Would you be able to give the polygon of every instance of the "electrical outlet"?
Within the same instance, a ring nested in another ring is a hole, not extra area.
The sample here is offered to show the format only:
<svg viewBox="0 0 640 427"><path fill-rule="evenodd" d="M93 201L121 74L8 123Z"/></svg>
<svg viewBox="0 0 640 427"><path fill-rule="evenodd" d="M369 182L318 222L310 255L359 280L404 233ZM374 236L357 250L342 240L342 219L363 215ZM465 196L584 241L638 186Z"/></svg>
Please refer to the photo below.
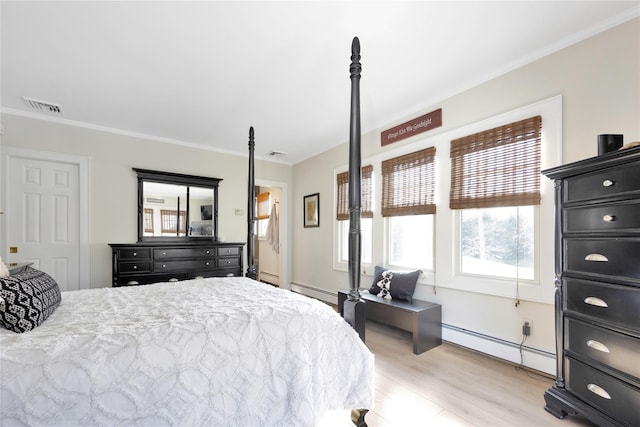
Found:
<svg viewBox="0 0 640 427"><path fill-rule="evenodd" d="M525 336L530 336L532 332L532 321L530 320L524 320L522 324L522 334Z"/></svg>

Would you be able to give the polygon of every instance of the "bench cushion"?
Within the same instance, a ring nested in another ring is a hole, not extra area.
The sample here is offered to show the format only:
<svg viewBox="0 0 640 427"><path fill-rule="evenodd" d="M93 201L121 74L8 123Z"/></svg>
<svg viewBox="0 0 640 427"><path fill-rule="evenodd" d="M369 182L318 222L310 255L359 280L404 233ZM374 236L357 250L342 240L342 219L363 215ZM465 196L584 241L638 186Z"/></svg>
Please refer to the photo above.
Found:
<svg viewBox="0 0 640 427"><path fill-rule="evenodd" d="M374 272L374 277L372 285L369 290L371 294L376 295L381 292L381 287L377 284L383 279L382 275L384 271L392 271L393 275L391 281L389 289L392 299L396 299L411 302L412 300L418 278L422 272L419 270L404 272L387 269L380 266L376 266Z"/></svg>

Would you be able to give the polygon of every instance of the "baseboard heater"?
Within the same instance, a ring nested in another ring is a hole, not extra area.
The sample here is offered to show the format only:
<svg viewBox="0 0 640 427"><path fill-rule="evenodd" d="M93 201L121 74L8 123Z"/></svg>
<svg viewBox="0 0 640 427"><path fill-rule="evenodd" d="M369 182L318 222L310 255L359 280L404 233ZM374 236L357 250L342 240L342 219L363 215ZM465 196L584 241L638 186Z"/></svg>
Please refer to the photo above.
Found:
<svg viewBox="0 0 640 427"><path fill-rule="evenodd" d="M442 340L458 345L519 365L521 364L529 368L554 376L556 368L556 359L554 353L522 345L522 357L520 352L521 348L520 344L452 325L442 323ZM300 283L292 282L289 290L333 304L337 303L337 295L331 292Z"/></svg>
<svg viewBox="0 0 640 427"><path fill-rule="evenodd" d="M442 326L442 332L443 340L469 348L513 363L518 365L522 364L525 366L550 375L555 375L555 354L550 352L523 345L474 331L443 323Z"/></svg>

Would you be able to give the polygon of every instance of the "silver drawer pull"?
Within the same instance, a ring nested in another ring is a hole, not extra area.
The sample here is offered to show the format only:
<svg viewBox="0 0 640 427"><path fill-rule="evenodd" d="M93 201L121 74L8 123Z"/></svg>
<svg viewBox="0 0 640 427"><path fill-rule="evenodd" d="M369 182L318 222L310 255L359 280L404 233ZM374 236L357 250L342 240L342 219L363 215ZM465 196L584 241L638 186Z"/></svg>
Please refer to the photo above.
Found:
<svg viewBox="0 0 640 427"><path fill-rule="evenodd" d="M206 250L205 252L206 254L210 254L210 250Z"/></svg>
<svg viewBox="0 0 640 427"><path fill-rule="evenodd" d="M162 252L162 255L166 255L166 252Z"/></svg>
<svg viewBox="0 0 640 427"><path fill-rule="evenodd" d="M607 346L598 341L594 340L589 340L585 343L588 344L586 345L598 351L606 353L609 353L610 351Z"/></svg>
<svg viewBox="0 0 640 427"><path fill-rule="evenodd" d="M162 268L166 268L166 265L164 264L163 263Z"/></svg>
<svg viewBox="0 0 640 427"><path fill-rule="evenodd" d="M604 180L602 184L604 188L605 187L610 187L614 185L614 181L607 179L605 180Z"/></svg>
<svg viewBox="0 0 640 427"><path fill-rule="evenodd" d="M139 282L137 281L130 281L125 284L129 285L139 285Z"/></svg>
<svg viewBox="0 0 640 427"><path fill-rule="evenodd" d="M170 277L169 282L177 282L180 281L176 278L171 278Z"/></svg>
<svg viewBox="0 0 640 427"><path fill-rule="evenodd" d="M612 215L604 215L602 219L606 222L611 222L615 221L616 217Z"/></svg>
<svg viewBox="0 0 640 427"><path fill-rule="evenodd" d="M584 303L595 306L600 307L608 308L608 304L603 300L599 298L590 296L584 299Z"/></svg>
<svg viewBox="0 0 640 427"><path fill-rule="evenodd" d="M231 264L231 261L226 261L227 264Z"/></svg>
<svg viewBox="0 0 640 427"><path fill-rule="evenodd" d="M210 265L210 262L206 262L205 265L208 266Z"/></svg>
<svg viewBox="0 0 640 427"><path fill-rule="evenodd" d="M134 251L133 256L137 256L137 252L135 252Z"/></svg>
<svg viewBox="0 0 640 427"><path fill-rule="evenodd" d="M605 256L601 254L588 254L585 258L586 261L599 262L607 262L608 260L609 259Z"/></svg>
<svg viewBox="0 0 640 427"><path fill-rule="evenodd" d="M135 265L133 267L134 270L137 270L138 267Z"/></svg>
<svg viewBox="0 0 640 427"><path fill-rule="evenodd" d="M597 395L601 397L606 399L611 400L611 397L606 390L605 390L601 387L595 384L591 383L587 385L588 390Z"/></svg>

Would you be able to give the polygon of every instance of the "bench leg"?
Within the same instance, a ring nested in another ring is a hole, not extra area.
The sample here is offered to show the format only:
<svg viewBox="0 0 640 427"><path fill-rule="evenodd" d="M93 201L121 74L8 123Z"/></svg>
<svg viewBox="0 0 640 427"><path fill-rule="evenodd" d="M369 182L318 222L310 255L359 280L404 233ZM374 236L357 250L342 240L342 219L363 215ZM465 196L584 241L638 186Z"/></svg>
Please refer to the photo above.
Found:
<svg viewBox="0 0 640 427"><path fill-rule="evenodd" d="M425 311L413 314L412 330L413 338L413 354L420 354L441 344L442 342L441 307L437 306Z"/></svg>

